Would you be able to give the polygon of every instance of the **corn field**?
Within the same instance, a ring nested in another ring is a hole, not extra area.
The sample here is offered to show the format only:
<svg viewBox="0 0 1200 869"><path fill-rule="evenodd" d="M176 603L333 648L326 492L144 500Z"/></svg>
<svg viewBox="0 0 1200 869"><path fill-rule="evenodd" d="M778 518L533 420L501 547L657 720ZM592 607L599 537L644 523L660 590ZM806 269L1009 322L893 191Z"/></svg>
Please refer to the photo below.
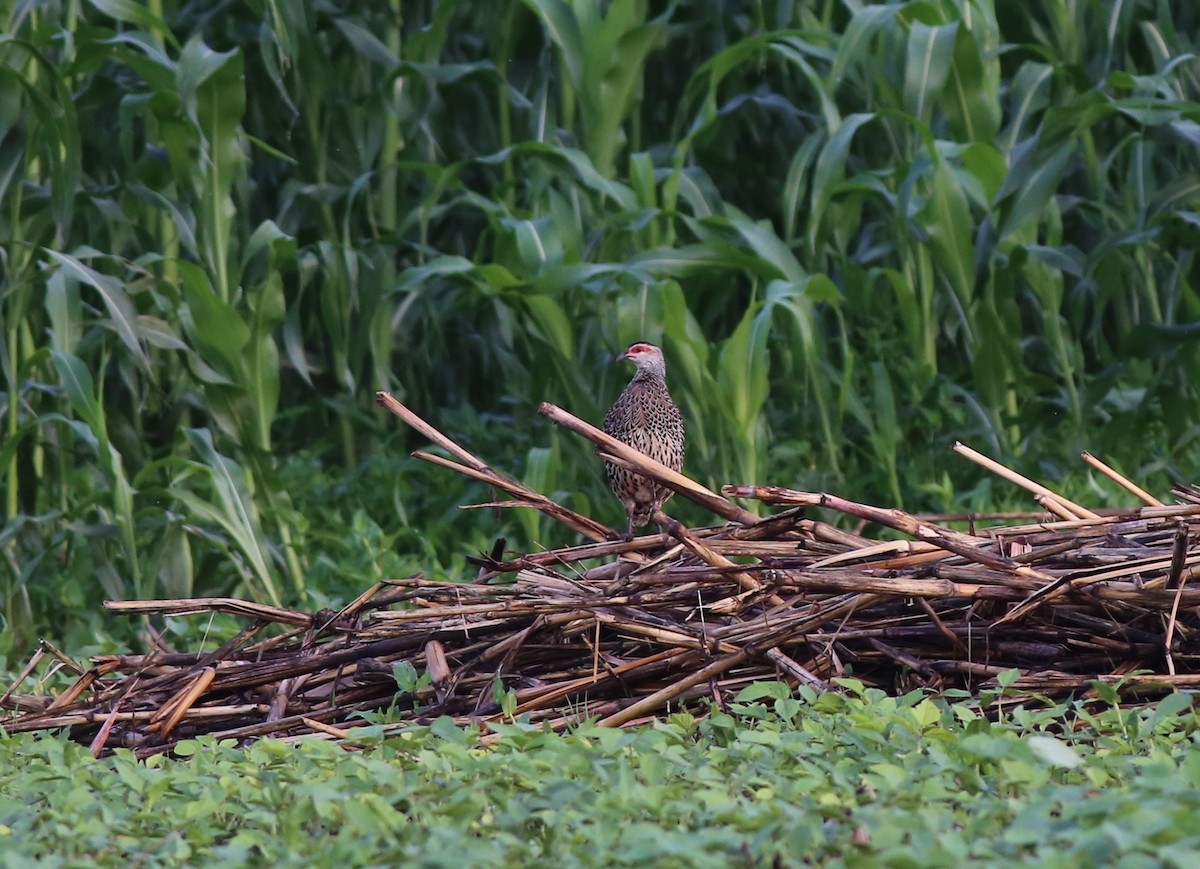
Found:
<svg viewBox="0 0 1200 869"><path fill-rule="evenodd" d="M688 474L710 483L775 484L921 509L996 507L1012 496L947 452L960 439L1071 490L1117 496L1074 464L1079 450L1091 450L1149 487L1196 477L1200 315L1195 254L1200 220L1200 6L1163 0L1082 0L1029 4L989 0L678 2L562 0L244 3L70 1L0 3L0 368L0 467L4 504L0 653L42 631L99 636L84 611L105 599L237 592L269 604L339 597L338 576L386 573L404 541L423 547L416 559L445 564L503 534L525 550L567 542L532 511L454 511L486 490L447 490L403 457L418 444L374 408L374 391L385 389L539 491L621 515L590 450L537 418L537 403L549 400L596 422L629 374L611 361L632 340L660 342L689 433Z"/></svg>

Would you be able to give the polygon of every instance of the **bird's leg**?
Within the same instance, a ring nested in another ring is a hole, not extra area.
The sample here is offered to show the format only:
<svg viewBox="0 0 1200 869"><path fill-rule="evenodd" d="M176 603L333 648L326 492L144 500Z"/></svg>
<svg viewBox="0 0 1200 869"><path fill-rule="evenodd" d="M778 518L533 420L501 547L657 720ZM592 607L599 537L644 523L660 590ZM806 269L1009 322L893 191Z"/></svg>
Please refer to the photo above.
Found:
<svg viewBox="0 0 1200 869"><path fill-rule="evenodd" d="M629 541L633 539L634 534L633 515L634 517L635 505L631 502L626 503L627 521L627 528L624 539L625 541Z"/></svg>

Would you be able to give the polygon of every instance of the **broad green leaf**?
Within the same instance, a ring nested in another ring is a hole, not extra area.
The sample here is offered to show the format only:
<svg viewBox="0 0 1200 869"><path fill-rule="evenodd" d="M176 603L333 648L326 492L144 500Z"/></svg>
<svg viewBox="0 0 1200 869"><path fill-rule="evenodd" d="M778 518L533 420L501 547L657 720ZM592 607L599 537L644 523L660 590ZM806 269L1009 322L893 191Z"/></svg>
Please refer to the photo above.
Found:
<svg viewBox="0 0 1200 869"><path fill-rule="evenodd" d="M938 100L949 76L959 27L957 22L935 26L930 26L917 21L911 26L907 47L904 94L906 109L924 122L928 122L933 105Z"/></svg>
<svg viewBox="0 0 1200 869"><path fill-rule="evenodd" d="M526 0L526 5L539 17L552 41L558 46L563 67L573 85L578 88L582 86L586 48L577 18L571 6L563 0Z"/></svg>
<svg viewBox="0 0 1200 869"><path fill-rule="evenodd" d="M1030 244L1023 247L1048 265L1057 270L1076 277L1082 277L1084 273L1084 258L1082 252L1072 245L1068 245L1056 248Z"/></svg>
<svg viewBox="0 0 1200 869"><path fill-rule="evenodd" d="M979 205L983 208L990 208L1003 185L1008 169L1003 155L991 144L976 142L964 149L961 155L962 166L976 181L981 199Z"/></svg>
<svg viewBox="0 0 1200 869"><path fill-rule="evenodd" d="M1063 142L1044 153L1037 139L1033 138L1021 144L1014 153L1012 166L997 199L997 206L1003 215L998 228L998 238L1004 239L1041 214L1047 203L1054 194L1074 148L1074 141Z"/></svg>
<svg viewBox="0 0 1200 869"><path fill-rule="evenodd" d="M795 153L789 165L786 180L781 198L781 207L783 215L783 240L789 244L800 232L797 223L808 199L808 175L816 154L825 139L819 132L808 136Z"/></svg>
<svg viewBox="0 0 1200 869"><path fill-rule="evenodd" d="M903 8L903 3L864 5L852 9L852 16L839 43L836 57L829 76L835 87L839 86L852 65L865 63L874 56L870 45L884 33L898 30L897 12Z"/></svg>
<svg viewBox="0 0 1200 869"><path fill-rule="evenodd" d="M252 339L251 329L236 310L203 284L187 281L185 285L185 297L191 322L191 337L197 347L210 362L219 366L227 376L237 380L242 369L242 355Z"/></svg>
<svg viewBox="0 0 1200 869"><path fill-rule="evenodd" d="M1063 741L1051 736L1034 735L1027 738L1027 743L1037 756L1044 762L1054 767L1073 769L1083 764L1084 760L1075 749Z"/></svg>
<svg viewBox="0 0 1200 869"><path fill-rule="evenodd" d="M767 223L763 222L752 223L745 220L734 220L732 225L753 251L778 272L778 276L793 282L799 282L806 278L807 274L793 253L779 238Z"/></svg>
<svg viewBox="0 0 1200 869"><path fill-rule="evenodd" d="M1008 126L1001 136L1001 150L1006 153L1012 151L1018 142L1032 133L1030 119L1039 113L1046 105L1050 84L1053 78L1054 70L1050 65L1027 61L1020 68L1008 87L1009 117Z"/></svg>
<svg viewBox="0 0 1200 869"><path fill-rule="evenodd" d="M133 358L144 369L149 369L149 361L139 341L136 319L136 309L120 281L93 269L71 254L46 249L45 253L59 264L66 274L72 278L91 287L98 292L110 317L104 324L118 336Z"/></svg>
<svg viewBox="0 0 1200 869"><path fill-rule="evenodd" d="M89 3L105 14L119 21L130 23L143 30L153 31L156 35L174 47L178 47L178 43L169 27L159 17L155 15L144 5L133 0L88 0Z"/></svg>
<svg viewBox="0 0 1200 869"><path fill-rule="evenodd" d="M551 297L539 294L531 294L522 297L523 304L527 307L538 331L547 342L552 345L562 359L576 359L571 325L567 315L559 304Z"/></svg>
<svg viewBox="0 0 1200 869"><path fill-rule="evenodd" d="M200 193L197 211L198 232L206 263L218 295L227 303L232 297L231 233L235 210L231 196L234 180L241 174L245 159L240 137L240 124L245 111L245 88L242 56L239 51L214 52L196 35L185 46L178 62L177 85L184 107L200 133Z"/></svg>
<svg viewBox="0 0 1200 869"><path fill-rule="evenodd" d="M173 493L198 517L215 523L227 533L247 560L262 591L274 605L279 605L280 599L268 561L268 555L262 543L257 511L246 483L245 473L235 462L218 452L213 441L211 432L206 429L189 429L186 434L190 446L210 475L216 500L210 502L185 489L179 489Z"/></svg>
<svg viewBox="0 0 1200 869"><path fill-rule="evenodd" d="M82 360L70 353L56 350L50 353L67 397L75 411L95 432L102 441L106 441L106 415L97 395L94 378Z"/></svg>
<svg viewBox="0 0 1200 869"><path fill-rule="evenodd" d="M846 164L849 157L851 144L858 129L868 122L874 119L874 115L867 113L856 113L846 117L841 126L831 133L827 141L821 149L817 161L812 184L812 203L809 218L808 238L810 250L815 250L815 240L823 228L823 219L834 190L844 177Z"/></svg>
<svg viewBox="0 0 1200 869"><path fill-rule="evenodd" d="M954 171L947 161L943 160L934 168L925 208L922 212L923 224L929 236L929 243L939 269L960 299L966 302L973 294L975 278L972 232L974 223L965 195Z"/></svg>
<svg viewBox="0 0 1200 869"><path fill-rule="evenodd" d="M0 40L0 106L4 122L0 127L0 134L7 133L22 105L29 115L24 134L29 159L46 161L50 175L55 180L49 194L57 233L56 246L61 248L70 231L74 215L74 201L82 182L81 154L83 149L78 117L70 89L58 65L50 61L32 44L9 36ZM10 164L12 173L18 171L18 165L5 157L0 164ZM8 188L11 182L6 181L0 188Z"/></svg>
<svg viewBox="0 0 1200 869"><path fill-rule="evenodd" d="M337 28L358 53L368 60L382 65L385 69L390 70L394 69L400 65L400 60L377 36L358 24L344 17L334 17L334 23Z"/></svg>
<svg viewBox="0 0 1200 869"><path fill-rule="evenodd" d="M958 29L953 43L953 63L948 82L942 93L941 105L949 123L958 140L991 144L994 140L1000 123L1000 109L997 77L993 69L995 61L985 61L979 34L973 29L963 26Z"/></svg>
<svg viewBox="0 0 1200 869"><path fill-rule="evenodd" d="M74 280L67 281L63 270L57 270L46 280L46 293L45 308L50 320L50 335L54 349L73 354L83 332L82 313L77 284Z"/></svg>

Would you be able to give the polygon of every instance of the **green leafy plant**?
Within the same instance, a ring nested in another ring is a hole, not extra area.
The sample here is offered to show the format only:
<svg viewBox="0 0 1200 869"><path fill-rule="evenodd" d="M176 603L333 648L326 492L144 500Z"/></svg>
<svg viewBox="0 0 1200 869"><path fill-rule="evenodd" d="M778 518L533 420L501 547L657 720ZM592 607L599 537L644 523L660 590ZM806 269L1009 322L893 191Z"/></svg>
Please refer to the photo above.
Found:
<svg viewBox="0 0 1200 869"><path fill-rule="evenodd" d="M1195 851L1197 717L1189 694L1175 693L1141 709L1099 708L1077 727L1060 726L1089 707L1089 701L1075 700L1054 712L1030 706L1027 721L1014 709L998 721L972 703L945 703L915 692L898 698L848 682L846 694L793 693L783 682L749 685L726 712L716 710L699 720L683 713L641 729L606 729L583 722L565 737L520 724L498 724L488 736L442 719L383 737L379 724L356 729L354 750L312 738L291 743L263 740L243 748L206 738L181 744L178 759L135 760L128 751L97 762L84 747L64 740L17 735L0 738L0 836L28 859L86 860L105 867L148 855L165 867L219 860L228 865L340 863L453 862L464 857L481 866L536 861L572 866L643 864L716 867L734 862L895 863L941 866L1186 861ZM416 687L415 671L399 677Z"/></svg>

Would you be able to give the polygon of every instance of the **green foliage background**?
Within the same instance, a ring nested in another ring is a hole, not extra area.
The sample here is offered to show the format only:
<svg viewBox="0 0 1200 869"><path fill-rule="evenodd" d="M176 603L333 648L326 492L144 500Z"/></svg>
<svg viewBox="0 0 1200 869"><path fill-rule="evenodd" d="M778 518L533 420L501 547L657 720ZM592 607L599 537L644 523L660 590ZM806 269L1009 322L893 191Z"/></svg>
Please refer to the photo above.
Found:
<svg viewBox="0 0 1200 869"><path fill-rule="evenodd" d="M94 611L101 598L233 593L307 605L352 595L377 576L423 567L461 576L464 555L504 533L520 549L565 542L562 531L525 512L457 512L454 505L489 495L404 457L417 442L374 408L373 391L384 387L496 465L600 518L620 518L590 450L537 418L536 403L548 399L596 421L627 375L610 361L632 339L661 341L690 435L688 472L707 482L770 482L918 509L999 506L1015 497L947 452L957 438L1090 501L1114 497L1077 468L1076 452L1088 448L1156 491L1196 473L1197 271L1193 250L1200 227L1200 6L1163 0L1029 4L989 0L689 2L558 0L328 3L22 2L0 2L0 366L3 372L0 604L7 627L0 654L44 630L82 642L105 632Z"/></svg>

